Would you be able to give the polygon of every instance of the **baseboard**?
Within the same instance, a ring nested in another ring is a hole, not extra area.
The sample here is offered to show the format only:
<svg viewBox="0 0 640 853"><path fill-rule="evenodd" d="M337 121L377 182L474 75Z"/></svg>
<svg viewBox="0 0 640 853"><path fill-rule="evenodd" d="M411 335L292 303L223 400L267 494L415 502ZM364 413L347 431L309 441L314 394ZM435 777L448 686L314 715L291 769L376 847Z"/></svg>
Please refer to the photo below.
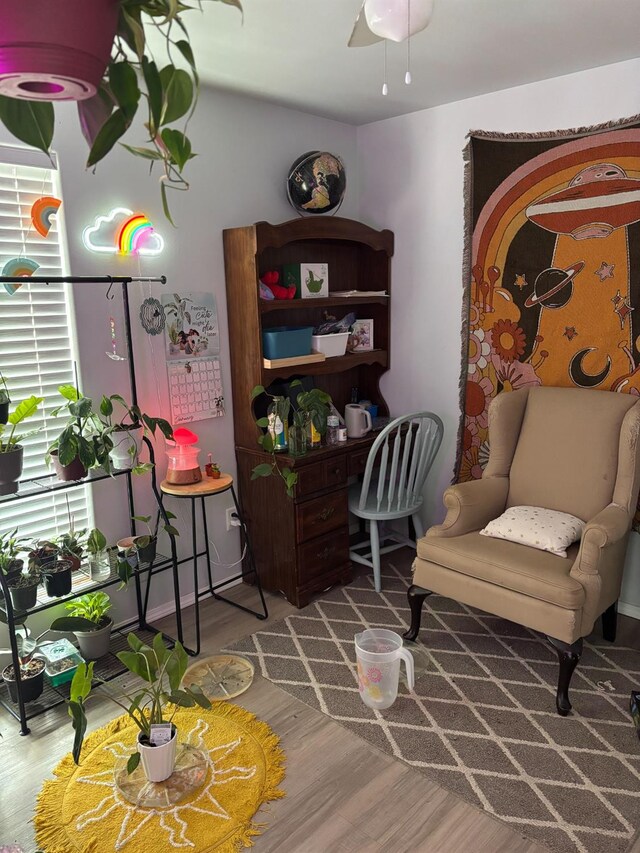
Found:
<svg viewBox="0 0 640 853"><path fill-rule="evenodd" d="M623 615L639 620L640 620L640 606L627 603L620 601L618 603L618 612Z"/></svg>

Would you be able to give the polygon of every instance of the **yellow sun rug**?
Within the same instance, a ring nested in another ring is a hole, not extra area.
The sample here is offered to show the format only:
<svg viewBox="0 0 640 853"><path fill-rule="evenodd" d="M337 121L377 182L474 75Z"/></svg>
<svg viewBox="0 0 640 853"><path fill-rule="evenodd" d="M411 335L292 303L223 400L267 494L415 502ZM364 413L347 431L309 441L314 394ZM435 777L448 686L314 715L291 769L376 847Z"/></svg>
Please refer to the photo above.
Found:
<svg viewBox="0 0 640 853"><path fill-rule="evenodd" d="M207 769L202 785L175 805L164 808L141 808L126 800L114 784L114 766L132 752L138 730L127 715L120 717L85 738L80 767L74 764L70 754L54 769L56 779L46 781L39 795L34 820L38 845L44 853L109 853L114 850L129 853L187 850L191 853L231 853L252 845L252 837L260 834L262 827L252 821L262 803L285 796L278 786L284 776L284 752L278 747L279 739L266 724L244 709L224 702L215 702L210 711L199 709L179 709L174 718L180 740L200 749Z"/></svg>

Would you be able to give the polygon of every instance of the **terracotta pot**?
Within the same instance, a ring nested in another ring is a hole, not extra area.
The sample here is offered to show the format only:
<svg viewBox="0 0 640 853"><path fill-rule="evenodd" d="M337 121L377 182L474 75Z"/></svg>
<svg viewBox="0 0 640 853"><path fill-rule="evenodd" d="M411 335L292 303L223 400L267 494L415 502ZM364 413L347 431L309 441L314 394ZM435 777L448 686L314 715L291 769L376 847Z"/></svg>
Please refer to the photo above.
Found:
<svg viewBox="0 0 640 853"><path fill-rule="evenodd" d="M22 474L23 466L23 447L20 445L16 445L13 449L7 452L0 453L0 495L5 495L12 494L18 491L20 478Z"/></svg>
<svg viewBox="0 0 640 853"><path fill-rule="evenodd" d="M48 0L2 0L0 7L0 94L15 98L52 101L59 100L82 100L93 96L96 92L109 59L117 25L120 3L116 0L65 0L59 3Z"/></svg>
<svg viewBox="0 0 640 853"><path fill-rule="evenodd" d="M64 466L59 462L57 450L51 451L51 456L58 478L63 481L76 481L84 479L87 475L86 469L78 457L75 457L73 461L69 464Z"/></svg>
<svg viewBox="0 0 640 853"><path fill-rule="evenodd" d="M30 702L36 700L42 694L44 685L44 676L45 662L39 659L31 660L27 666L27 671L22 671L20 675L21 681L21 689L22 697L24 702ZM7 684L12 701L17 704L18 702L18 693L13 664L11 664L2 671L2 677Z"/></svg>

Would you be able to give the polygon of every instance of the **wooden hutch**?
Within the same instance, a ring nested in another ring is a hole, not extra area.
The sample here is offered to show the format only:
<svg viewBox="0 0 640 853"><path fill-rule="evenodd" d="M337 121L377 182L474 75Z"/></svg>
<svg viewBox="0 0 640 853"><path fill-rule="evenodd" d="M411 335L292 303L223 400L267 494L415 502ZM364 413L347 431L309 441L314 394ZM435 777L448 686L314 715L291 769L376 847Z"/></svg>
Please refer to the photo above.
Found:
<svg viewBox="0 0 640 853"><path fill-rule="evenodd" d="M337 217L307 217L275 225L264 222L223 231L236 451L240 497L263 587L272 591L281 591L295 606L304 607L313 595L340 581L350 580L347 478L363 471L373 435L338 445L313 449L300 459L282 455L278 461L299 473L294 499L287 497L283 482L277 476L250 480L253 466L270 459L256 442L260 432L250 400L252 387L312 375L316 385L330 394L340 413L350 401L352 388L357 386L359 398L378 403L380 415L389 414L378 383L389 367L390 337L390 266L394 240L392 231L378 231L358 222ZM360 318L374 319L374 349L325 359L321 362L268 370L263 363L262 330L279 326L320 325L328 312L339 318L352 311ZM295 262L328 263L329 297L266 301L259 299L258 280L264 272ZM361 295L333 296L333 291L367 291Z"/></svg>

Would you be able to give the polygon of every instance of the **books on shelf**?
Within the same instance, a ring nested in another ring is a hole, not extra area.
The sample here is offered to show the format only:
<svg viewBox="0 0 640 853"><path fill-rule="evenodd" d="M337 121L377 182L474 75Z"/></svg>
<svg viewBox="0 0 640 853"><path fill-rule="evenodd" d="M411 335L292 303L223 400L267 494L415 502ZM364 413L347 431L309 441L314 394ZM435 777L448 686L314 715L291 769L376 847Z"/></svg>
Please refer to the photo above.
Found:
<svg viewBox="0 0 640 853"><path fill-rule="evenodd" d="M342 297L373 296L382 296L387 297L390 295L385 291L377 291L355 290L344 290L340 291L331 291L329 294L330 297Z"/></svg>

